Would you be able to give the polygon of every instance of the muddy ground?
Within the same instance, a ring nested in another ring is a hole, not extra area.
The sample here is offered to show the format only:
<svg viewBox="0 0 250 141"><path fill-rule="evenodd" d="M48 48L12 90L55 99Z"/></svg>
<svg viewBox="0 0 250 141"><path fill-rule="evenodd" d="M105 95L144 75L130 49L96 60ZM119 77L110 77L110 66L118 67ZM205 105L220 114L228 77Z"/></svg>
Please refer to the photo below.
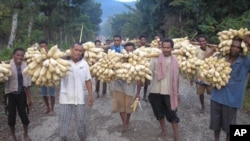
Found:
<svg viewBox="0 0 250 141"><path fill-rule="evenodd" d="M171 125L167 122L167 136L164 138L158 138L157 135L160 131L159 123L154 116L150 104L147 102L141 101L143 111L139 110L132 114L129 130L123 133L119 132L121 125L120 117L118 113L112 113L112 95L108 94L107 95L98 99L95 99L93 108L86 108L86 115L88 136L87 141L173 141L173 135ZM180 118L179 129L180 141L213 141L213 132L209 129L210 111L209 107L210 103L209 95L205 95L205 102L206 110L203 115L200 111L200 106L198 97L195 93L195 87L189 85L188 81L181 77L180 80L181 84L180 85L181 102L178 109L178 115ZM33 141L59 141L58 126L58 115L50 116L42 114L44 106L38 91L35 88L33 95L34 101L36 101L30 115L30 127L29 134ZM4 114L2 107L0 113L0 141L9 141L11 140L7 124L7 118ZM238 110L237 124L250 124L250 116L242 110ZM69 141L75 141L79 140L77 134L74 120L72 120L69 133ZM20 141L22 137L22 127L18 116L17 121L17 135ZM55 107L55 110L58 114L58 101ZM225 140L225 135L223 132L221 135L222 140ZM58 94L56 99L58 100Z"/></svg>

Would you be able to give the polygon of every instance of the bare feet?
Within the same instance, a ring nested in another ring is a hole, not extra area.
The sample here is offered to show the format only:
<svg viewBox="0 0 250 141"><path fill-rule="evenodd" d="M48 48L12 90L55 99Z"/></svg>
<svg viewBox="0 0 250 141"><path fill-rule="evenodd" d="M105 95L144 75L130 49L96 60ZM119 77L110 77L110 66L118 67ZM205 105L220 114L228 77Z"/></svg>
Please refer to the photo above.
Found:
<svg viewBox="0 0 250 141"><path fill-rule="evenodd" d="M128 126L124 125L123 125L118 129L119 130L117 131L122 133L127 131L128 130Z"/></svg>
<svg viewBox="0 0 250 141"><path fill-rule="evenodd" d="M47 114L51 111L47 109L47 110L43 112L43 114Z"/></svg>
<svg viewBox="0 0 250 141"><path fill-rule="evenodd" d="M54 111L51 111L50 110L49 115L54 116L55 114L55 112Z"/></svg>
<svg viewBox="0 0 250 141"><path fill-rule="evenodd" d="M120 132L122 133L127 131L127 127L122 127L117 131Z"/></svg>
<svg viewBox="0 0 250 141"><path fill-rule="evenodd" d="M205 112L205 110L203 109L201 109L201 114L204 114Z"/></svg>
<svg viewBox="0 0 250 141"><path fill-rule="evenodd" d="M14 134L12 137L13 141L17 141L16 136Z"/></svg>
<svg viewBox="0 0 250 141"><path fill-rule="evenodd" d="M158 137L165 137L166 136L166 132L162 132L158 134Z"/></svg>
<svg viewBox="0 0 250 141"><path fill-rule="evenodd" d="M202 107L201 109L201 113L204 114L205 112L205 107Z"/></svg>
<svg viewBox="0 0 250 141"><path fill-rule="evenodd" d="M26 141L32 141L30 137L27 135L25 136L23 136L23 140Z"/></svg>

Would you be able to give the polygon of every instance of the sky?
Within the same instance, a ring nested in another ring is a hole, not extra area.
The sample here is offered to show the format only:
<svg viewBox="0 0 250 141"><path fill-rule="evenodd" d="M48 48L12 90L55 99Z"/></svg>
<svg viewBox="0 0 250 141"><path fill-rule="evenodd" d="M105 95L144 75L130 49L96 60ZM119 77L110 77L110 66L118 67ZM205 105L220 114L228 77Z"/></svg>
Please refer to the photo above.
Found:
<svg viewBox="0 0 250 141"><path fill-rule="evenodd" d="M132 2L137 0L117 0L115 1L126 2Z"/></svg>

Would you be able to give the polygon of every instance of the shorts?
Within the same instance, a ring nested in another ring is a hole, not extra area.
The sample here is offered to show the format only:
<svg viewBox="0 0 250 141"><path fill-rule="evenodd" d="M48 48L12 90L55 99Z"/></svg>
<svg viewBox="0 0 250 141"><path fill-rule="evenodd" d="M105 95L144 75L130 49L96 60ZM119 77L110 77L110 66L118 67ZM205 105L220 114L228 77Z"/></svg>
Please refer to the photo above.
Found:
<svg viewBox="0 0 250 141"><path fill-rule="evenodd" d="M48 90L49 92L50 97L51 96L55 96L55 87L51 87L41 86L41 95L44 96L48 96Z"/></svg>
<svg viewBox="0 0 250 141"><path fill-rule="evenodd" d="M237 108L235 108L229 107L213 101L211 101L210 108L211 106L210 115L210 129L216 131L221 130L221 129L225 132L229 134L230 129L230 125L236 124L236 122Z"/></svg>
<svg viewBox="0 0 250 141"><path fill-rule="evenodd" d="M212 86L211 85L201 84L196 84L197 94L200 95L204 94L206 90L206 93L210 95L212 90Z"/></svg>
<svg viewBox="0 0 250 141"><path fill-rule="evenodd" d="M14 127L16 123L16 114L18 113L21 120L24 125L28 125L29 123L27 101L25 92L23 92L19 94L12 94L14 93L8 94L6 94L7 98L7 104L8 120L8 124L10 127Z"/></svg>
<svg viewBox="0 0 250 141"><path fill-rule="evenodd" d="M132 105L134 101L134 97L132 96L126 95L125 93L118 91L115 90L114 92L113 107L113 111L118 112L132 113L132 109L133 110L131 107L131 105Z"/></svg>
<svg viewBox="0 0 250 141"><path fill-rule="evenodd" d="M157 120L163 119L165 117L171 123L178 123L180 120L177 115L177 110L174 110L174 112L171 108L170 101L170 96L168 95L164 95L152 93L150 93L148 97L150 103L152 107L154 114L155 115Z"/></svg>

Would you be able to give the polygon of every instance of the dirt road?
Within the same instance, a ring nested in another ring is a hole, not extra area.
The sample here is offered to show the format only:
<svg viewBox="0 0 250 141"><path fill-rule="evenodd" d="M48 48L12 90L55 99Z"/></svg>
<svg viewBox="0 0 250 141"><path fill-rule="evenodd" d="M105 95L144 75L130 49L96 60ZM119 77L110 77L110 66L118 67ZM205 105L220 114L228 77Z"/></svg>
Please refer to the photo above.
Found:
<svg viewBox="0 0 250 141"><path fill-rule="evenodd" d="M91 108L87 108L86 116L87 120L87 126L88 136L87 141L172 141L173 137L171 125L167 122L167 136L163 139L156 136L160 131L159 123L155 118L152 111L150 104L147 102L141 101L142 106L143 110L139 110L135 113L132 114L130 124L129 131L122 133L118 132L118 130L121 126L121 122L120 117L118 113L112 113L112 99L111 95L107 95L106 97L102 97L98 99L95 99L94 106ZM210 111L209 108L210 100L208 95L205 96L205 102L206 110L204 114L200 114L200 105L198 99L198 97L195 93L195 88L190 86L187 80L186 80L181 77L180 80L181 84L180 85L181 102L178 109L178 116L180 117L179 132L181 141L213 141L213 132L209 128L209 122L210 118L209 115ZM59 141L58 126L58 116L48 116L37 113L37 115L31 114L30 133L31 138L35 141ZM250 116L243 111L239 109L237 123L242 124L250 124ZM69 141L77 141L78 139L74 120L72 120L69 133ZM0 136L4 133L8 132L7 127L4 129L0 130ZM1 140L10 140L6 135ZM17 130L19 138L23 133ZM224 132L221 136L222 139L225 140L225 135ZM58 114L58 103L55 108Z"/></svg>

